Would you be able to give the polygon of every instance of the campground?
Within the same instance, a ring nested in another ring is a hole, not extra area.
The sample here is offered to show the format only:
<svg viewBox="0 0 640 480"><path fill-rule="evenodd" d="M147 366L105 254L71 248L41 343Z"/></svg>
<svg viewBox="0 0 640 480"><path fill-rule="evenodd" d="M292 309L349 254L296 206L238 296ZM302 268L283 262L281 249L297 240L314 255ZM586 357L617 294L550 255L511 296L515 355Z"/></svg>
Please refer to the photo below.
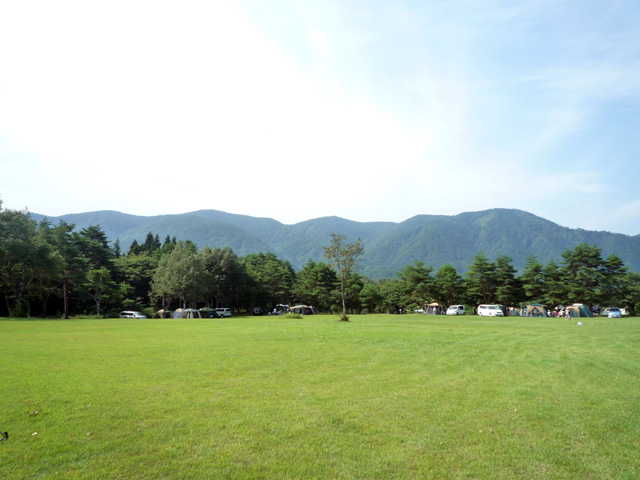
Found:
<svg viewBox="0 0 640 480"><path fill-rule="evenodd" d="M336 315L312 315L300 319L271 316L236 316L220 319L72 319L68 320L0 319L1 429L10 439L0 442L0 461L6 478L186 478L334 478L338 479L439 478L640 478L640 318L582 318L583 325L561 318L394 315L350 315L352 322L340 322Z"/></svg>

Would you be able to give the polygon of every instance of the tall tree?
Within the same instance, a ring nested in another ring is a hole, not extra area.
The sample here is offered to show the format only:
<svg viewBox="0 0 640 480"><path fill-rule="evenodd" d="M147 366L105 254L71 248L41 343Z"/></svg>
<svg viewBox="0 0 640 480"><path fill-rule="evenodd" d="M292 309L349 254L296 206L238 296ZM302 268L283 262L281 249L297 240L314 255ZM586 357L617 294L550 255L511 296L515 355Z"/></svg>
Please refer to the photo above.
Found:
<svg viewBox="0 0 640 480"><path fill-rule="evenodd" d="M70 297L75 288L84 282L88 261L84 256L80 248L77 233L74 232L75 225L66 222L61 220L53 229L53 236L55 240L55 246L63 260L61 273L63 296L63 312L64 318L68 318Z"/></svg>
<svg viewBox="0 0 640 480"><path fill-rule="evenodd" d="M48 311L48 303L50 298L60 295L61 273L64 264L64 260L61 255L55 247L55 239L53 235L52 225L48 220L44 219L39 223L37 235L41 238L40 242L44 242L51 246L50 254L44 257L38 266L38 275L32 287L34 294L41 302L41 315L46 318Z"/></svg>
<svg viewBox="0 0 640 480"><path fill-rule="evenodd" d="M140 252L142 253L119 256L115 261L117 276L111 276L119 284L126 283L128 286L127 290L128 296L122 299L131 301L133 305L141 306L147 304L150 299L151 287L152 280L160 262L160 257L149 252Z"/></svg>
<svg viewBox="0 0 640 480"><path fill-rule="evenodd" d="M567 297L566 288L562 276L562 272L560 268L553 259L544 267L543 272L544 282L543 293L540 300L549 308L567 303Z"/></svg>
<svg viewBox="0 0 640 480"><path fill-rule="evenodd" d="M436 298L441 304L446 305L461 304L463 301L465 290L464 281L461 275L459 275L455 267L450 264L445 264L435 273L435 284Z"/></svg>
<svg viewBox="0 0 640 480"><path fill-rule="evenodd" d="M95 225L84 228L77 234L76 239L79 248L84 257L88 260L90 268L97 269L104 267L111 271L114 269L114 259L113 250L109 247L108 238L106 234L99 225Z"/></svg>
<svg viewBox="0 0 640 480"><path fill-rule="evenodd" d="M245 266L237 255L230 247L226 246L222 249L205 247L201 252L205 272L205 291L208 305L216 307L221 306L238 308L243 307L247 308L251 307L252 296L251 285L252 281L248 274Z"/></svg>
<svg viewBox="0 0 640 480"><path fill-rule="evenodd" d="M41 273L53 254L52 248L43 235L37 235L37 223L32 220L28 211L8 210L0 210L0 291L4 292L8 312L10 315L25 316L29 314L29 308L28 295L33 283Z"/></svg>
<svg viewBox="0 0 640 480"><path fill-rule="evenodd" d="M111 273L105 266L90 270L87 275L87 280L85 285L90 293L94 301L96 315L100 316L102 305L111 300L113 300L119 291L117 285L111 278Z"/></svg>
<svg viewBox="0 0 640 480"><path fill-rule="evenodd" d="M248 275L254 279L258 286L258 292L259 303L263 306L273 307L277 304L284 303L289 303L292 296L292 292L295 276L295 272L290 262L286 260L279 259L273 252L265 253L250 254L244 257L244 262Z"/></svg>
<svg viewBox="0 0 640 480"><path fill-rule="evenodd" d="M404 302L406 298L404 294L404 285L399 279L395 278L385 279L380 282L380 293L382 297L382 305L386 312L393 313L406 313L406 306Z"/></svg>
<svg viewBox="0 0 640 480"><path fill-rule="evenodd" d="M331 266L324 262L309 260L296 275L296 280L293 291L296 301L314 306L321 311L329 311L335 297L334 294L338 285L338 279L335 271Z"/></svg>
<svg viewBox="0 0 640 480"><path fill-rule="evenodd" d="M364 254L364 247L360 243L360 239L351 244L346 244L346 237L341 234L331 233L331 244L327 247L323 247L324 255L328 262L335 267L340 281L340 290L342 301L342 312L341 319L344 321L349 321L348 317L346 313L345 288L346 279L353 271L357 263L358 257Z"/></svg>
<svg viewBox="0 0 640 480"><path fill-rule="evenodd" d="M347 309L353 314L356 310L359 314L362 309L360 299L360 295L364 285L364 277L356 272L352 272L345 278L345 304Z"/></svg>
<svg viewBox="0 0 640 480"><path fill-rule="evenodd" d="M364 309L369 313L373 313L379 310L383 300L381 290L378 284L365 278L365 282L360 292L360 303L363 309Z"/></svg>
<svg viewBox="0 0 640 480"><path fill-rule="evenodd" d="M624 306L629 308L633 314L637 315L640 310L640 274L635 272L628 272L625 276L624 296L621 302Z"/></svg>
<svg viewBox="0 0 640 480"><path fill-rule="evenodd" d="M516 271L512 264L512 259L506 255L498 255L495 262L496 268L496 298L499 304L503 305L508 308L517 305L523 297L523 291L520 279L516 277Z"/></svg>
<svg viewBox="0 0 640 480"><path fill-rule="evenodd" d="M563 273L563 279L567 287L568 301L574 303L582 303L591 306L598 303L599 295L599 287L603 279L603 261L601 255L601 248L595 245L591 245L584 243L580 243L573 250L567 249L562 253L563 263L562 269Z"/></svg>
<svg viewBox="0 0 640 480"><path fill-rule="evenodd" d="M523 272L521 276L521 281L523 285L526 300L539 302L543 301L543 296L545 292L545 284L544 267L537 259L535 255L531 254L527 259Z"/></svg>
<svg viewBox="0 0 640 480"><path fill-rule="evenodd" d="M424 262L415 260L413 265L408 265L402 270L397 273L397 278L404 284L405 290L405 295L407 296L406 305L411 306L423 306L433 300L434 294L434 281L431 275L433 270L432 267L426 267Z"/></svg>
<svg viewBox="0 0 640 480"><path fill-rule="evenodd" d="M470 265L465 278L469 296L472 301L485 304L492 303L495 296L496 284L496 268L495 264L489 261L484 252L480 251L475 255L473 263Z"/></svg>
<svg viewBox="0 0 640 480"><path fill-rule="evenodd" d="M611 254L602 262L602 275L600 293L600 301L608 305L617 305L621 303L625 295L625 281L628 270L625 266L621 258L615 254Z"/></svg>
<svg viewBox="0 0 640 480"><path fill-rule="evenodd" d="M205 270L201 256L197 255L197 251L195 245L189 242L178 242L176 248L168 255L162 257L152 281L152 295L157 298L168 296L181 299L181 307L193 306L198 301L202 300L205 295Z"/></svg>

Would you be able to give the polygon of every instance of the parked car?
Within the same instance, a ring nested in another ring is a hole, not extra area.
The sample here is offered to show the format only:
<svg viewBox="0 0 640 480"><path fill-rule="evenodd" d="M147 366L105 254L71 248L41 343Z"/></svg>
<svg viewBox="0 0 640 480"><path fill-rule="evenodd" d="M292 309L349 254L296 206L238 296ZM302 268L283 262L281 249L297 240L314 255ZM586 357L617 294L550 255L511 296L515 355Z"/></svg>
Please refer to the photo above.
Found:
<svg viewBox="0 0 640 480"><path fill-rule="evenodd" d="M498 305L479 305L476 313L480 316L487 316L491 317L498 316L504 316L503 312Z"/></svg>
<svg viewBox="0 0 640 480"><path fill-rule="evenodd" d="M255 307L253 310L253 315L260 316L260 315L264 315L266 314L266 310L262 307Z"/></svg>
<svg viewBox="0 0 640 480"><path fill-rule="evenodd" d="M121 318L131 318L142 319L146 319L147 317L136 311L122 311L119 316Z"/></svg>
<svg viewBox="0 0 640 480"><path fill-rule="evenodd" d="M231 316L231 309L229 308L217 308L215 309L219 316L223 317L227 317Z"/></svg>
<svg viewBox="0 0 640 480"><path fill-rule="evenodd" d="M608 318L621 318L622 316L622 312L620 308L616 307L609 307L608 310L608 315L607 313Z"/></svg>
<svg viewBox="0 0 640 480"><path fill-rule="evenodd" d="M449 306L446 312L447 315L462 315L466 314L465 307L464 305L453 305Z"/></svg>

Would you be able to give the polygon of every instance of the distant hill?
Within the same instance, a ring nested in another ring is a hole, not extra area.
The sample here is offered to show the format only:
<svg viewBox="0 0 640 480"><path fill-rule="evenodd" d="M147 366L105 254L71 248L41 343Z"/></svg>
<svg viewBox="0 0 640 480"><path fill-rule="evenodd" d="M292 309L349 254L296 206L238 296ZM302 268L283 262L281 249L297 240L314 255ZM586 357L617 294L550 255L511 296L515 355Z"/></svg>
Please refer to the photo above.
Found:
<svg viewBox="0 0 640 480"><path fill-rule="evenodd" d="M322 247L329 244L331 233L345 234L350 241L360 238L366 250L361 262L362 273L373 279L388 278L417 259L436 269L447 263L454 265L462 274L479 251L483 251L492 261L498 255L506 254L512 258L515 267L520 270L524 267L527 257L532 253L544 264L553 259L559 262L563 251L582 242L601 246L604 257L614 253L620 256L631 270L640 272L640 235L635 236L567 228L521 210L493 209L479 212L468 212L453 216L433 215L419 215L402 222L356 222L337 217L324 217L287 226L273 219L232 214L214 210L204 210L176 215L148 216L135 216L113 211L103 211L47 217L55 225L60 219L73 224L79 229L98 224L112 242L118 239L125 253L134 239L143 243L148 232L159 235L162 242L167 235L181 240L191 240L200 247L230 246L238 255L243 256L250 253L271 252L291 262L297 271L310 259L324 260ZM39 221L46 217L32 212L32 217Z"/></svg>

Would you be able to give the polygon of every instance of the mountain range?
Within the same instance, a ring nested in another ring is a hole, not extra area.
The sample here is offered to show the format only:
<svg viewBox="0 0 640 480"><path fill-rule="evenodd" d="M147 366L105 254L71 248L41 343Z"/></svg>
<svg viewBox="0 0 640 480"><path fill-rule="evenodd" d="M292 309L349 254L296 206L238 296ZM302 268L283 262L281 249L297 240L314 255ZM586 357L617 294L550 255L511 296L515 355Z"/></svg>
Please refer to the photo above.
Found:
<svg viewBox="0 0 640 480"><path fill-rule="evenodd" d="M37 222L45 218L55 224L62 220L75 225L77 230L98 224L112 243L118 238L125 254L134 239L141 244L150 231L164 241L167 235L178 240L190 240L200 247L230 247L236 254L243 256L250 253L273 252L280 258L288 260L297 271L310 259L324 261L322 246L329 246L331 233L344 234L350 243L359 237L366 251L360 261L361 273L372 279L389 278L417 259L436 270L446 263L452 264L462 274L472 262L475 255L481 251L492 261L498 254L511 256L515 269L522 270L529 255L534 254L541 263L545 264L552 259L561 262L561 252L580 243L595 244L602 248L602 255L617 254L631 271L640 272L640 235L632 236L607 232L565 228L528 212L512 209L493 209L454 215L418 215L402 222L357 222L338 217L324 217L289 225L283 224L273 219L226 213L215 210L203 210L175 215L139 216L113 211L105 211L71 214L53 217L30 213Z"/></svg>

